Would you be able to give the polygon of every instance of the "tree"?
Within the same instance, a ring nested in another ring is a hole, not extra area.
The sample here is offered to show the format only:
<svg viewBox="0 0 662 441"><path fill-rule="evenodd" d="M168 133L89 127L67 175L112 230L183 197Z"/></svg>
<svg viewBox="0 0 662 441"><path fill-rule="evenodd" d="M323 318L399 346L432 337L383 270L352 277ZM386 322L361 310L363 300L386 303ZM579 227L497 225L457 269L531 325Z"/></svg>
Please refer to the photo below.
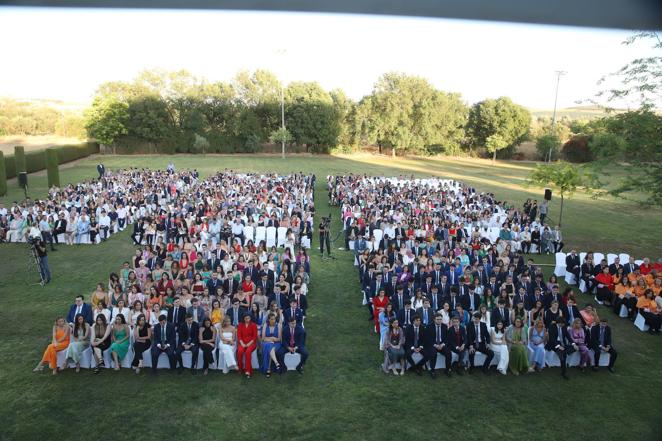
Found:
<svg viewBox="0 0 662 441"><path fill-rule="evenodd" d="M121 100L117 95L111 94L107 95L103 94L101 95L97 94L93 101L91 108L88 109L85 115L85 127L91 137L96 138L101 144L110 145L120 136L128 133L127 127L129 120L129 106L127 102Z"/></svg>
<svg viewBox="0 0 662 441"><path fill-rule="evenodd" d="M497 151L516 146L526 139L531 124L531 116L527 109L514 103L508 97L501 97L497 99L488 99L474 104L469 112L467 130L472 145L477 147L485 146L492 155L495 161ZM488 139L496 134L500 138L493 138L488 148Z"/></svg>
<svg viewBox="0 0 662 441"><path fill-rule="evenodd" d="M299 145L304 145L308 148L312 147L314 151L326 151L329 147L337 145L340 129L340 114L336 111L331 95L327 92L316 82L293 82L285 89L285 110L287 127L291 134L295 143Z"/></svg>
<svg viewBox="0 0 662 441"><path fill-rule="evenodd" d="M582 168L566 162L558 162L549 164L538 164L535 169L531 172L525 183L526 186L549 187L557 191L561 199L559 221L559 228L562 224L564 197L569 197L580 188L597 196L597 190L601 185L596 176L588 168Z"/></svg>
<svg viewBox="0 0 662 441"><path fill-rule="evenodd" d="M195 152L200 152L204 155L207 150L208 152L210 144L208 140L204 137L196 133L194 136L193 148Z"/></svg>
<svg viewBox="0 0 662 441"><path fill-rule="evenodd" d="M50 188L54 186L59 187L60 186L58 154L57 149L53 148L47 148L46 151L46 159L47 175L48 187Z"/></svg>
<svg viewBox="0 0 662 441"><path fill-rule="evenodd" d="M536 141L536 148L540 160L545 160L554 161L558 158L561 141L559 137L556 133L548 133L538 137Z"/></svg>
<svg viewBox="0 0 662 441"><path fill-rule="evenodd" d="M25 151L23 146L14 146L14 153L15 165L16 175L18 176L19 173L27 171L26 164Z"/></svg>
<svg viewBox="0 0 662 441"><path fill-rule="evenodd" d="M493 153L492 161L495 162L496 158L497 151L501 150L508 147L508 142L500 134L497 133L490 135L487 139L485 143L486 150L491 153Z"/></svg>
<svg viewBox="0 0 662 441"><path fill-rule="evenodd" d="M6 170L5 159L4 155L2 151L0 151L0 196L2 196L6 195L7 191L7 181Z"/></svg>
<svg viewBox="0 0 662 441"><path fill-rule="evenodd" d="M279 129L272 131L269 137L270 141L275 144L279 143L283 143L287 144L291 142L293 138L292 134L289 132L287 128L279 128Z"/></svg>

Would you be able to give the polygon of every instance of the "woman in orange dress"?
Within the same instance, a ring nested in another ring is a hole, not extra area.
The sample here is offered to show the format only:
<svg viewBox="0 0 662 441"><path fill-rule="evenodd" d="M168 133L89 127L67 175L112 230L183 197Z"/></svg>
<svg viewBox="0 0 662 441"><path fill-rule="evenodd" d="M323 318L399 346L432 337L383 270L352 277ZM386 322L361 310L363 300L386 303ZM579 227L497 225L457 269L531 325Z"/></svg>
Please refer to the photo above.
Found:
<svg viewBox="0 0 662 441"><path fill-rule="evenodd" d="M58 317L53 327L53 331L52 343L48 345L41 360L33 371L38 373L44 369L44 364L48 363L54 375L58 373L57 360L57 353L65 350L68 348L70 341L70 328L66 323L64 318Z"/></svg>

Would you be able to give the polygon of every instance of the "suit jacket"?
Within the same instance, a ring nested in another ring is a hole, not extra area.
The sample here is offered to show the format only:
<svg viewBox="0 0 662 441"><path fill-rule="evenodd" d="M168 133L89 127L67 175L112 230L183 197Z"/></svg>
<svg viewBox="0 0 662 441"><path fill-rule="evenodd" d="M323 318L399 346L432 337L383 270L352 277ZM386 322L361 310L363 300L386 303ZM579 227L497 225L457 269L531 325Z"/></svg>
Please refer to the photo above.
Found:
<svg viewBox="0 0 662 441"><path fill-rule="evenodd" d="M572 346L572 341L571 341L567 326L561 326L561 335L559 339L558 325L554 325L549 327L548 332L548 341L546 345L546 350L554 350L559 345L563 346L566 350L568 354L575 349Z"/></svg>
<svg viewBox="0 0 662 441"><path fill-rule="evenodd" d="M426 318L424 312L424 308L422 307L417 309L416 313L421 317L421 321L423 326L427 326L433 323L435 311L431 308L430 307L427 311L427 321L426 323Z"/></svg>
<svg viewBox="0 0 662 441"><path fill-rule="evenodd" d="M267 279L266 283L264 282L260 279L255 283L256 287L257 290L257 286L258 287L262 288L262 292L268 297L273 293L273 280L271 279Z"/></svg>
<svg viewBox="0 0 662 441"><path fill-rule="evenodd" d="M409 323L406 322L406 308L397 311L396 315L398 319L400 326L403 328L410 326L413 320L413 316L416 314L416 311L412 308L409 309Z"/></svg>
<svg viewBox="0 0 662 441"><path fill-rule="evenodd" d="M480 331L480 335L478 340L479 344L483 344L488 345L490 342L489 331L487 325L483 322L479 322ZM467 338L468 344L476 346L476 332L475 325L472 321L467 327Z"/></svg>
<svg viewBox="0 0 662 441"><path fill-rule="evenodd" d="M460 338L460 344L457 343L456 336L455 328L451 326L447 331L447 345L453 348L461 346L463 344L467 345L467 334L465 328L459 325L458 330Z"/></svg>
<svg viewBox="0 0 662 441"><path fill-rule="evenodd" d="M88 303L83 303L81 310L81 314L83 315L85 322L91 325L93 324L93 313L92 308ZM70 309L67 315L67 323L75 323L75 318L77 306L74 303L70 308Z"/></svg>
<svg viewBox="0 0 662 441"><path fill-rule="evenodd" d="M415 328L413 325L405 328L405 350L409 352L412 347L424 347L427 345L426 328L421 325L418 329L418 339L417 346L415 346L416 341Z"/></svg>
<svg viewBox="0 0 662 441"><path fill-rule="evenodd" d="M302 325L304 316L303 312L301 308L296 308L293 315L292 311L292 307L288 307L287 309L283 310L284 323L289 325L289 323L290 317L294 315L295 319L296 317L296 322L298 326Z"/></svg>
<svg viewBox="0 0 662 441"><path fill-rule="evenodd" d="M235 315L234 309L235 308L231 307L226 310L225 315L230 317L232 325L236 327L238 324L242 322L243 318L243 317L247 312L245 308L241 307L237 308L236 318Z"/></svg>
<svg viewBox="0 0 662 441"><path fill-rule="evenodd" d="M194 321L191 324L191 330L189 334L188 326L186 322L180 324L178 329L179 341L180 344L186 343L190 339L190 344L198 345L199 341L199 324Z"/></svg>
<svg viewBox="0 0 662 441"><path fill-rule="evenodd" d="M584 321L577 307L578 306L573 305L572 307L568 307L567 305L562 305L561 308L564 317L569 325L571 325L573 320L577 318L581 319L584 325ZM570 308L572 311L572 316L571 318L570 312Z"/></svg>
<svg viewBox="0 0 662 441"><path fill-rule="evenodd" d="M306 333L303 327L297 324L294 329L294 342L296 347L301 348L305 348ZM290 342L292 333L289 323L282 327L282 344L285 348L289 347Z"/></svg>
<svg viewBox="0 0 662 441"><path fill-rule="evenodd" d="M278 293L278 297L275 293L272 293L269 297L269 305L270 303L275 301L281 310L289 307L289 301L287 295L286 295L282 293Z"/></svg>
<svg viewBox="0 0 662 441"><path fill-rule="evenodd" d="M168 322L166 324L166 328L165 343L170 345L170 347L174 349L176 344L176 331L175 327L172 323ZM159 323L153 327L153 341L154 345L158 344L162 342L162 331L161 324Z"/></svg>
<svg viewBox="0 0 662 441"><path fill-rule="evenodd" d="M184 322L185 320L186 312L186 308L182 306L179 306L177 312L177 323L174 323L175 327L178 329L180 324ZM173 323L174 316L174 312L176 308L174 306L168 310L167 315L167 320L169 323Z"/></svg>
<svg viewBox="0 0 662 441"><path fill-rule="evenodd" d="M400 309L404 309L404 305L407 298L408 298L403 292L401 296L400 296L396 293L390 297L390 302L393 306L393 310L397 313ZM402 307L401 308L400 303L402 303Z"/></svg>
<svg viewBox="0 0 662 441"><path fill-rule="evenodd" d="M437 326L434 322L426 328L426 342L425 340L426 347L432 349L433 345L437 344ZM441 337L439 344L447 344L447 331L448 329L446 325L442 323L440 326L441 327L440 331Z"/></svg>
<svg viewBox="0 0 662 441"><path fill-rule="evenodd" d="M209 291L210 296L217 296L219 288L223 288L223 282L222 280L214 279L210 279L207 283L207 287Z"/></svg>
<svg viewBox="0 0 662 441"><path fill-rule="evenodd" d="M576 267L580 268L580 260L578 255L575 255L574 257L570 254L568 254L566 258L566 271L570 271L570 272Z"/></svg>
<svg viewBox="0 0 662 441"><path fill-rule="evenodd" d="M229 279L226 279L223 284L224 292L231 296L235 294L238 290L239 288L240 282L232 281L232 289L230 292L230 284Z"/></svg>
<svg viewBox="0 0 662 441"><path fill-rule="evenodd" d="M498 306L491 311L490 322L492 326L496 326L496 324L499 320L503 321L505 327L511 326L510 319L510 309L503 307L504 312L502 316Z"/></svg>
<svg viewBox="0 0 662 441"><path fill-rule="evenodd" d="M298 304L298 308L301 309L304 316L306 315L306 311L308 307L307 299L306 295L301 294L300 296L299 294ZM290 300L295 299L296 299L296 297L293 293L290 297Z"/></svg>
<svg viewBox="0 0 662 441"><path fill-rule="evenodd" d="M461 296L460 299L460 303L463 307L464 310L469 311L477 310L479 308L480 304L480 297L479 295L474 293L473 295L468 293L466 294ZM471 299L472 295L474 301L473 304L473 308L471 308Z"/></svg>
<svg viewBox="0 0 662 441"><path fill-rule="evenodd" d="M599 350L601 329L600 325L596 325L591 328L591 336L590 347L595 351ZM609 326L605 326L604 333L603 342L603 346L612 346L612 340L611 329Z"/></svg>
<svg viewBox="0 0 662 441"><path fill-rule="evenodd" d="M192 306L188 308L187 308L186 312L191 314L194 315L194 319L195 317L194 310L198 311L197 312L197 321L198 323L202 323L202 322L206 316L204 308L201 306L197 306L199 307L195 308Z"/></svg>

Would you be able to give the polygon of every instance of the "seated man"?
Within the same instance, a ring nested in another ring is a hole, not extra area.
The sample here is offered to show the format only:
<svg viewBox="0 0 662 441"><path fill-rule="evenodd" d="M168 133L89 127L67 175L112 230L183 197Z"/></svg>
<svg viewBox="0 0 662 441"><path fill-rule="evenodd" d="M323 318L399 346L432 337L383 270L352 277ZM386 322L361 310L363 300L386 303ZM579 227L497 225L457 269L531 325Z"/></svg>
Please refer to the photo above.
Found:
<svg viewBox="0 0 662 441"><path fill-rule="evenodd" d="M566 272L573 274L574 276L575 283L578 284L580 280L580 272L581 268L579 256L576 254L576 250L573 249L570 254L566 255Z"/></svg>
<svg viewBox="0 0 662 441"><path fill-rule="evenodd" d="M193 321L199 324L203 321L206 315L204 308L200 306L198 298L195 297L191 299L191 306L187 310L187 316L190 314L193 319Z"/></svg>
<svg viewBox="0 0 662 441"><path fill-rule="evenodd" d="M561 366L561 375L565 380L570 379L567 375L567 356L573 352L574 352L574 347L567 328L565 318L562 316L557 318L555 324L551 324L548 329L548 339L545 350L554 351L559 358Z"/></svg>
<svg viewBox="0 0 662 441"><path fill-rule="evenodd" d="M67 323L72 325L75 323L75 319L76 315L81 314L84 316L85 322L91 325L93 324L93 313L92 309L90 305L84 302L84 298L81 294L75 297L75 303L71 306L67 315Z"/></svg>
<svg viewBox="0 0 662 441"><path fill-rule="evenodd" d="M420 316L414 314L412 325L405 328L405 355L407 360L410 365L410 369L415 371L418 375L422 375L422 369L427 359L424 349L426 340L426 333L425 329L422 325ZM421 354L421 358L418 362L414 362L412 355L415 353Z"/></svg>
<svg viewBox="0 0 662 441"><path fill-rule="evenodd" d="M618 355L612 344L611 328L608 326L606 318L602 318L597 330L593 329L591 333L591 339L590 346L594 351L594 363L593 370L599 370L599 361L602 354L606 352L610 355L610 359L608 367L609 372L613 373L614 369L613 368Z"/></svg>
<svg viewBox="0 0 662 441"><path fill-rule="evenodd" d="M280 373L284 373L285 369L284 357L288 353L292 354L299 353L301 357L300 363L296 367L297 372L303 375L303 367L309 355L305 345L306 334L304 328L298 324L295 316L291 316L288 321L288 325L283 327L282 334L282 343L277 355L281 368Z"/></svg>
<svg viewBox="0 0 662 441"><path fill-rule="evenodd" d="M448 331L447 341L450 347L450 350L458 355L458 362L454 363L456 372L461 375L464 364L464 357L467 350L467 337L465 328L460 326L459 317L455 316L451 320L451 326Z"/></svg>
<svg viewBox="0 0 662 441"><path fill-rule="evenodd" d="M179 340L176 351L176 361L179 366L179 373L181 373L183 369L182 353L185 351L191 351L191 370L192 374L195 374L199 351L199 326L198 322L194 321L191 313L186 314L185 322L180 325L178 330Z"/></svg>
<svg viewBox="0 0 662 441"><path fill-rule="evenodd" d="M405 328L412 325L414 316L416 314L415 310L411 306L411 300L407 299L404 304L404 309L398 310L396 315L400 324L402 328Z"/></svg>
<svg viewBox="0 0 662 441"><path fill-rule="evenodd" d="M175 370L175 350L176 340L175 336L176 332L173 324L167 322L167 318L165 314L159 315L159 323L154 327L153 334L153 340L151 348L152 366L152 371L155 375L157 371L158 360L161 354L165 353L168 357L170 369Z"/></svg>
<svg viewBox="0 0 662 441"><path fill-rule="evenodd" d="M291 317L295 318L297 325L302 326L304 317L303 312L298 306L297 300L293 297L290 301L290 307L283 311L284 321L287 323L289 323Z"/></svg>
<svg viewBox="0 0 662 441"><path fill-rule="evenodd" d="M426 356L430 362L430 373L432 377L436 377L436 364L438 355L441 354L445 359L445 372L447 376L451 376L451 352L449 347L446 343L447 333L447 327L443 322L443 316L439 313L437 313L434 318L434 323L427 327L426 348L425 346Z"/></svg>
<svg viewBox="0 0 662 441"><path fill-rule="evenodd" d="M478 312L473 315L473 323L468 326L467 331L467 339L469 347L468 352L469 353L470 371L474 368L474 361L476 352L480 352L486 356L482 369L483 373L488 374L489 367L494 355L493 351L489 349L490 339L490 335L486 323L481 321L481 314Z"/></svg>

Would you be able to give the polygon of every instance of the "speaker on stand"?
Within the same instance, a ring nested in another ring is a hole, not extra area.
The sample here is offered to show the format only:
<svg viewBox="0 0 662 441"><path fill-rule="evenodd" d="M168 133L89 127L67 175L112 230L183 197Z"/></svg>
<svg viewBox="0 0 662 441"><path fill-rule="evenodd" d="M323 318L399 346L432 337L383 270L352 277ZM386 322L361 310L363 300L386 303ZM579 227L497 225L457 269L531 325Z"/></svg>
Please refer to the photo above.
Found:
<svg viewBox="0 0 662 441"><path fill-rule="evenodd" d="M552 197L552 190L548 188L546 188L544 192L544 199L548 201L551 201Z"/></svg>

